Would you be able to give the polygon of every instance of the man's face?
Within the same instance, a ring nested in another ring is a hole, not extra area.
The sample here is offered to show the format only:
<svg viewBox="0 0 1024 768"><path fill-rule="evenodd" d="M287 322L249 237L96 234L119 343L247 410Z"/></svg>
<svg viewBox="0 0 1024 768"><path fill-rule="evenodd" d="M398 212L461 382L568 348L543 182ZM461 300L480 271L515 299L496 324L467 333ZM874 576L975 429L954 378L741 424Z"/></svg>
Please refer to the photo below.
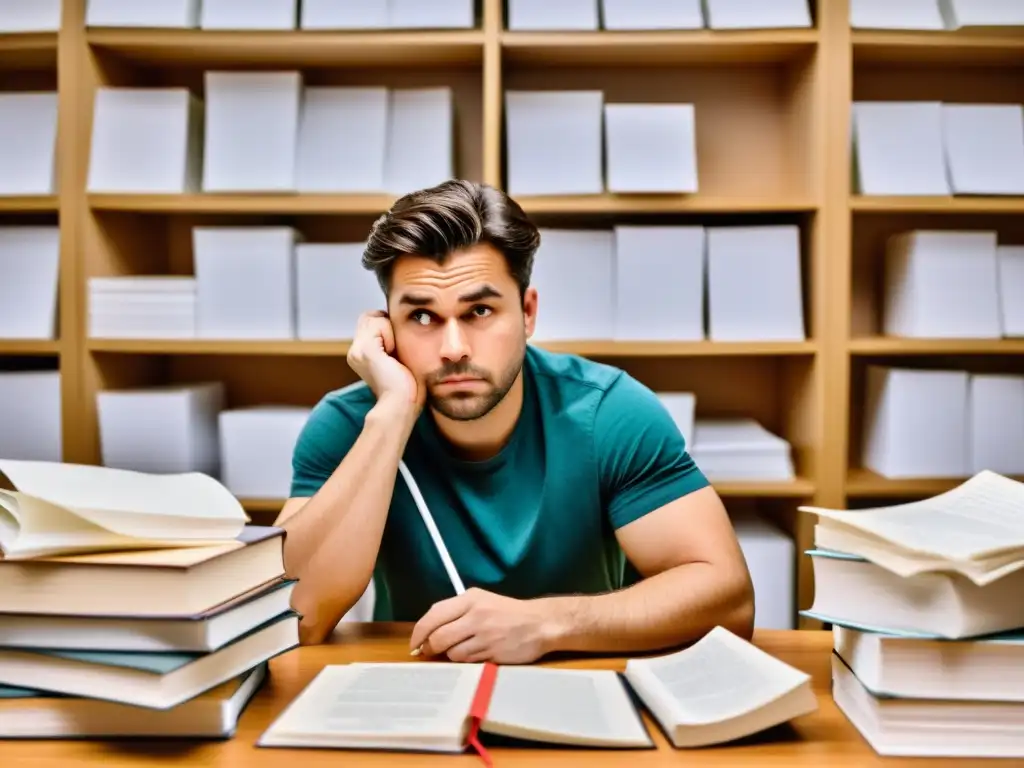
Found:
<svg viewBox="0 0 1024 768"><path fill-rule="evenodd" d="M409 256L398 259L392 272L388 308L395 335L397 358L426 386L427 405L449 419L462 421L480 418L490 412L511 389L522 367L527 339L533 333L537 302L535 289L529 289L524 302L501 254L490 245L478 245L451 255L442 266L428 258Z"/></svg>

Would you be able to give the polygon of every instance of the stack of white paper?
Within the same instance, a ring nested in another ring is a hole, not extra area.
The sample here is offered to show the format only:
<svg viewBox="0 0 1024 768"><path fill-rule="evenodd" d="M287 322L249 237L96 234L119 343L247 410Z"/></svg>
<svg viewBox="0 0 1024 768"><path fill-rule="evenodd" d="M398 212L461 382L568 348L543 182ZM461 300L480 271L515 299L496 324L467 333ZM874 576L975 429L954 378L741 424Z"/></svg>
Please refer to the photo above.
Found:
<svg viewBox="0 0 1024 768"><path fill-rule="evenodd" d="M614 228L615 252L615 316L614 339L619 340L700 340L704 337L705 232L702 226L654 226L622 225Z"/></svg>
<svg viewBox="0 0 1024 768"><path fill-rule="evenodd" d="M947 177L943 136L943 114L941 102L855 102L853 106L853 123L852 138L855 161L855 190L870 195L948 195L952 191Z"/></svg>
<svg viewBox="0 0 1024 768"><path fill-rule="evenodd" d="M873 29L944 30L946 26L940 6L940 0L900 0L896 2L889 0L850 0L850 26L855 29Z"/></svg>
<svg viewBox="0 0 1024 768"><path fill-rule="evenodd" d="M199 383L137 389L100 391L97 395L97 403L102 465L109 467L155 473L202 472L215 477L219 474L219 413L224 408L225 392L222 382Z"/></svg>
<svg viewBox="0 0 1024 768"><path fill-rule="evenodd" d="M688 392L657 392L657 396L678 428L685 442L688 449L693 441L696 401L696 394Z"/></svg>
<svg viewBox="0 0 1024 768"><path fill-rule="evenodd" d="M448 87L395 89L390 92L387 119L387 154L385 162L385 189L397 196L436 185L455 176L454 157L454 114L453 91Z"/></svg>
<svg viewBox="0 0 1024 768"><path fill-rule="evenodd" d="M556 195L595 194L604 191L603 156L603 91L507 91L506 96L506 131L508 192L513 195ZM544 3L552 7L557 4Z"/></svg>
<svg viewBox="0 0 1024 768"><path fill-rule="evenodd" d="M891 236L886 243L884 278L883 331L886 335L925 338L998 338L1001 334L997 257L997 233L984 231L910 231Z"/></svg>
<svg viewBox="0 0 1024 768"><path fill-rule="evenodd" d="M3 296L0 306L0 338L15 339L53 339L57 337L60 233L58 227L0 226L0 292Z"/></svg>
<svg viewBox="0 0 1024 768"><path fill-rule="evenodd" d="M474 27L476 23L476 10L474 0L302 0L300 26L305 29L370 29L389 28L422 29L461 29Z"/></svg>
<svg viewBox="0 0 1024 768"><path fill-rule="evenodd" d="M104 88L96 90L87 186L90 192L167 193L198 191L203 153L203 103L186 88Z"/></svg>
<svg viewBox="0 0 1024 768"><path fill-rule="evenodd" d="M799 229L796 225L709 227L707 231L708 334L713 341L799 341L805 339Z"/></svg>
<svg viewBox="0 0 1024 768"><path fill-rule="evenodd" d="M943 104L942 110L945 157L952 189L955 194L1024 195L1024 107L1017 105L995 104Z"/></svg>
<svg viewBox="0 0 1024 768"><path fill-rule="evenodd" d="M295 29L297 21L299 0L202 0L201 9L200 26L205 29L238 30L270 30Z"/></svg>
<svg viewBox="0 0 1024 768"><path fill-rule="evenodd" d="M95 277L88 280L88 336L97 338L183 339L196 337L196 320L197 290L196 281L192 276L161 276Z"/></svg>
<svg viewBox="0 0 1024 768"><path fill-rule="evenodd" d="M755 627L761 629L794 629L795 612L795 545L793 539L773 524L756 514L731 514L730 516L753 583L755 596Z"/></svg>
<svg viewBox="0 0 1024 768"><path fill-rule="evenodd" d="M295 406L258 406L221 411L219 419L221 456L221 482L238 497L283 499L289 496L292 473L292 454L299 436L308 418L311 409Z"/></svg>
<svg viewBox="0 0 1024 768"><path fill-rule="evenodd" d="M389 0L302 0L300 26L304 29L375 29L389 27Z"/></svg>
<svg viewBox="0 0 1024 768"><path fill-rule="evenodd" d="M61 0L0 0L0 33L17 33L50 32L59 31L61 18Z"/></svg>
<svg viewBox="0 0 1024 768"><path fill-rule="evenodd" d="M541 229L541 245L537 252L531 281L538 291L538 313L534 341L605 340L613 337L615 316L614 265L614 233L609 230L573 230Z"/></svg>
<svg viewBox="0 0 1024 768"><path fill-rule="evenodd" d="M698 419L694 426L694 437L690 451L693 460L711 482L730 481L787 481L795 478L795 470L790 443L783 438L774 434L753 419L745 418Z"/></svg>
<svg viewBox="0 0 1024 768"><path fill-rule="evenodd" d="M508 29L524 31L563 30L585 31L599 29L599 7L598 0L560 0L554 3L547 0L507 0L508 16Z"/></svg>
<svg viewBox="0 0 1024 768"><path fill-rule="evenodd" d="M304 76L299 72L209 72L205 72L205 128L203 174L203 190L213 192L294 191L296 184L296 155Z"/></svg>
<svg viewBox="0 0 1024 768"><path fill-rule="evenodd" d="M997 257L999 281L999 298L1001 329L1001 335L1005 337L1024 337L1024 246L998 246Z"/></svg>
<svg viewBox="0 0 1024 768"><path fill-rule="evenodd" d="M366 311L384 308L385 301L382 290L373 272L364 268L361 259L365 243L346 244L301 244L296 247L297 293L297 336L304 340L337 340L353 338L359 316Z"/></svg>
<svg viewBox="0 0 1024 768"><path fill-rule="evenodd" d="M56 150L58 103L56 92L0 92L0 195L47 195L56 193Z"/></svg>
<svg viewBox="0 0 1024 768"><path fill-rule="evenodd" d="M959 478L969 474L968 445L968 374L961 371L887 368L873 365L867 368L862 456L861 465L883 476L893 478L938 477Z"/></svg>
<svg viewBox="0 0 1024 768"><path fill-rule="evenodd" d="M969 422L968 475L986 470L1006 475L1024 475L1024 376L1005 374L971 374L969 382L968 416Z"/></svg>
<svg viewBox="0 0 1024 768"><path fill-rule="evenodd" d="M297 184L299 190L305 192L382 192L386 189L385 170L388 130L388 89L384 87L310 87L305 89L298 135Z"/></svg>
<svg viewBox="0 0 1024 768"><path fill-rule="evenodd" d="M199 25L200 0L164 0L144 2L137 0L88 0L86 23L87 27L130 27L153 28L193 28ZM39 0L22 0L38 4ZM59 0L51 0L59 5Z"/></svg>
<svg viewBox="0 0 1024 768"><path fill-rule="evenodd" d="M772 0L768 3L763 0L703 0L706 13L708 27L715 29L786 28L806 28L812 25L808 0Z"/></svg>
<svg viewBox="0 0 1024 768"><path fill-rule="evenodd" d="M601 0L601 16L603 29L611 30L699 29L704 26L703 12L700 0Z"/></svg>
<svg viewBox="0 0 1024 768"><path fill-rule="evenodd" d="M691 193L698 191L698 178L696 148L695 113L693 104L606 104L605 109L605 147L607 190L619 193Z"/></svg>
<svg viewBox="0 0 1024 768"><path fill-rule="evenodd" d="M418 29L450 29L471 28L476 24L475 4L474 0L389 0L389 26L395 28Z"/></svg>
<svg viewBox="0 0 1024 768"><path fill-rule="evenodd" d="M63 460L61 404L61 377L58 371L0 371L0 457L16 460L59 462Z"/></svg>
<svg viewBox="0 0 1024 768"><path fill-rule="evenodd" d="M1024 26L1024 4L1017 0L941 0L950 28L975 27Z"/></svg>
<svg viewBox="0 0 1024 768"><path fill-rule="evenodd" d="M269 226L205 227L193 228L193 248L197 293L197 334L202 338L231 339L292 339L295 335L295 246L300 235L294 228Z"/></svg>

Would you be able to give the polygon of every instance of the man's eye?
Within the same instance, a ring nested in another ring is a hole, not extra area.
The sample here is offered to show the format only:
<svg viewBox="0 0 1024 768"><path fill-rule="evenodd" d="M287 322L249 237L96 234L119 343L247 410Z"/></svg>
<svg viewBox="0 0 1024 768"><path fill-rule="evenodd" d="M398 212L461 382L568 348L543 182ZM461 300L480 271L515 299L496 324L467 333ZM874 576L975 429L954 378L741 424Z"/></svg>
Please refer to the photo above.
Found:
<svg viewBox="0 0 1024 768"><path fill-rule="evenodd" d="M430 320L429 314L423 311L417 311L410 316L413 322L417 323L421 325L425 325L429 324Z"/></svg>
<svg viewBox="0 0 1024 768"><path fill-rule="evenodd" d="M492 312L491 308L484 306L476 306L471 311L475 316L480 317L486 317Z"/></svg>

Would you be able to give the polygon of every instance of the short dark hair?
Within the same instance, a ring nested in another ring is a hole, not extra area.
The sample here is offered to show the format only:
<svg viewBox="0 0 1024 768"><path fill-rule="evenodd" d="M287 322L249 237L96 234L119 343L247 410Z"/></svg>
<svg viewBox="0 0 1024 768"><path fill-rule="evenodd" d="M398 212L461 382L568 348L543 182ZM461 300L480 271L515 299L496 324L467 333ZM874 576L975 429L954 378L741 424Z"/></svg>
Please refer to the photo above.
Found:
<svg viewBox="0 0 1024 768"><path fill-rule="evenodd" d="M414 255L431 258L441 264L455 251L483 243L491 245L502 254L522 296L529 287L534 257L540 243L539 231L517 203L500 190L490 185L463 180L450 180L435 186L407 194L398 199L389 211L378 218L373 224L362 259L363 267L375 272L381 288L387 293L395 260L404 255Z"/></svg>

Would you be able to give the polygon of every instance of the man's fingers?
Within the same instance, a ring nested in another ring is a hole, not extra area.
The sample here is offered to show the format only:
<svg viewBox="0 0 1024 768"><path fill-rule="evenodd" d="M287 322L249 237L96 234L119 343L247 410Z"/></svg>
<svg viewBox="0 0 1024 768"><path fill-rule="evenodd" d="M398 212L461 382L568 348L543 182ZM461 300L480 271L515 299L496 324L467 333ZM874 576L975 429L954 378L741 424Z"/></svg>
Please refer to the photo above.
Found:
<svg viewBox="0 0 1024 768"><path fill-rule="evenodd" d="M488 655L486 644L479 636L475 634L447 649L446 655L449 661L463 663L481 661L486 659Z"/></svg>
<svg viewBox="0 0 1024 768"><path fill-rule="evenodd" d="M471 641L476 636L476 628L468 616L464 615L454 621L444 624L426 637L422 643L422 652L424 656L439 656L447 654L453 648Z"/></svg>
<svg viewBox="0 0 1024 768"><path fill-rule="evenodd" d="M470 599L467 592L463 594L435 603L414 626L410 639L410 649L417 649L428 637L440 627L454 621L462 616L469 609Z"/></svg>

